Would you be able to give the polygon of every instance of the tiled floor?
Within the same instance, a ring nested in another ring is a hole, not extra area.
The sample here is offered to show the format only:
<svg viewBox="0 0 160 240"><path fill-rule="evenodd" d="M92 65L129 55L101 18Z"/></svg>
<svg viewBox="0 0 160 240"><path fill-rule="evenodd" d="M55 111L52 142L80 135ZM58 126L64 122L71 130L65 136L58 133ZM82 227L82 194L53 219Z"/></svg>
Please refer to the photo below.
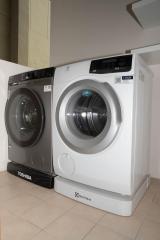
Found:
<svg viewBox="0 0 160 240"><path fill-rule="evenodd" d="M154 179L152 182L149 189L135 211L132 217L122 217L111 214L105 212L79 203L55 193L54 190L49 190L24 181L5 172L0 173L0 214L1 236L0 240L82 240L147 240L160 240L160 183Z"/></svg>

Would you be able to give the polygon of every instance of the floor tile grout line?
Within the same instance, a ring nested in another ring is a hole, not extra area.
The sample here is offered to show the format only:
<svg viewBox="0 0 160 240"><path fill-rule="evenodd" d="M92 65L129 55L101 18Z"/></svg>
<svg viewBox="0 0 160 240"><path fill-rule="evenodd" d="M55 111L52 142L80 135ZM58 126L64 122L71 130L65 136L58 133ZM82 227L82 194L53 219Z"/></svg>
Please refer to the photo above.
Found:
<svg viewBox="0 0 160 240"><path fill-rule="evenodd" d="M104 218L107 213L108 212L104 212L103 216L95 223L97 224Z"/></svg>
<svg viewBox="0 0 160 240"><path fill-rule="evenodd" d="M37 227L41 229L41 231L45 231L46 233L45 229L51 224L55 221L64 216L70 209L67 209L64 213L57 217L52 221L44 227L42 228L30 221L29 220L22 217L22 219L26 221L31 224L32 224ZM72 209L74 206L71 208ZM16 214L16 216L17 216L17 215Z"/></svg>
<svg viewBox="0 0 160 240"><path fill-rule="evenodd" d="M17 214L10 209L6 207L8 206L4 206L2 203L1 207L5 208L6 210L18 217L21 217L24 221L24 217L23 219L19 214ZM22 196L23 198L24 194L22 193L19 194L11 198L6 200L6 201L10 201L20 197ZM38 200L40 200L44 203L42 203L38 205L45 204L44 200L37 198L37 197L30 194L28 194L32 197L33 197ZM23 212L21 213L24 214L28 211L32 210L32 209L36 207L31 207L27 209Z"/></svg>
<svg viewBox="0 0 160 240"><path fill-rule="evenodd" d="M6 187L6 185L10 185L11 186L15 184L11 183L5 182L7 183L5 183L1 185L0 184L0 188ZM0 180L1 180L1 179L0 178Z"/></svg>
<svg viewBox="0 0 160 240"><path fill-rule="evenodd" d="M83 236L81 240L84 240L87 236L87 234L88 236L90 232L94 229L97 224L96 222L87 233Z"/></svg>
<svg viewBox="0 0 160 240"><path fill-rule="evenodd" d="M81 240L82 240L86 239L84 238L87 237L88 234L94 229L97 224L98 226L98 222L100 222L104 217L106 213L104 213L104 215L99 219L98 219L91 229L87 232Z"/></svg>
<svg viewBox="0 0 160 240"><path fill-rule="evenodd" d="M40 232L36 233L35 237L34 235L33 238L32 238L28 240L32 240L36 237L42 232L44 232L41 228Z"/></svg>
<svg viewBox="0 0 160 240"><path fill-rule="evenodd" d="M38 196L39 197L36 196L32 193L29 194L35 197L37 197L37 199L44 201L46 203L50 204L48 200L51 198L49 197L46 199L42 199L42 198ZM54 193L57 193L53 191L54 192L49 193L52 194L54 195ZM54 189L49 189L52 191ZM52 196L51 195L51 197L52 197ZM54 200L53 199L53 201L54 201Z"/></svg>
<svg viewBox="0 0 160 240"><path fill-rule="evenodd" d="M100 227L104 227L116 234L122 236L123 238L127 238L127 240L133 240L136 238L133 239L133 238L121 233L117 231L112 229L111 227L103 225L98 223L97 225L102 226Z"/></svg>
<svg viewBox="0 0 160 240"><path fill-rule="evenodd" d="M143 219L141 224L134 239L135 240L136 240L139 234L139 233L143 226L145 221L145 216L144 219Z"/></svg>
<svg viewBox="0 0 160 240"><path fill-rule="evenodd" d="M22 220L32 225L37 228L41 231L43 231L43 229L37 225L32 222L31 222L28 220L21 217Z"/></svg>
<svg viewBox="0 0 160 240"><path fill-rule="evenodd" d="M148 217L150 216L146 216L145 220L148 221L149 221L155 224L159 224L160 226L160 221L154 220L155 219Z"/></svg>
<svg viewBox="0 0 160 240"><path fill-rule="evenodd" d="M160 205L156 202L157 196L157 192L155 192L153 198L152 199L152 203L157 204L155 205Z"/></svg>
<svg viewBox="0 0 160 240"><path fill-rule="evenodd" d="M56 218L44 228L41 230L45 230L43 231L47 232L45 229L50 225L62 217L68 213L74 208L78 205L75 204L74 206L67 210L61 215ZM95 223L90 220L87 219L87 221L88 221L94 224L93 227L94 229L94 227L97 223L98 222ZM75 203L80 203L76 201L75 201ZM92 231L92 228L91 229Z"/></svg>
<svg viewBox="0 0 160 240"><path fill-rule="evenodd" d="M117 234L123 237L128 238L128 240L136 240L134 239L136 238L133 239L133 238L119 232L111 228L110 226L101 224L100 225L100 221L104 218L106 214L113 214L109 212L106 212L104 216L97 222L97 225L108 228L108 229ZM136 231L138 232L144 222L144 219L143 219L138 230ZM137 233L136 236L135 237L137 237ZM118 214L117 216L119 216Z"/></svg>
<svg viewBox="0 0 160 240"><path fill-rule="evenodd" d="M21 217L22 219L30 223L31 224L32 224L37 227L41 229L42 230L44 230L47 226L53 222L58 218L64 215L65 215L65 213L69 210L67 209L63 214L56 218L51 222L44 227L42 228L32 222L25 218ZM35 208L34 206L33 208L31 208L27 210L22 214L24 214L29 211ZM45 201L43 204L47 204ZM41 206L41 205L42 204L38 205ZM60 208L60 207L59 206L59 208ZM16 214L16 216L17 216L17 215Z"/></svg>
<svg viewBox="0 0 160 240"><path fill-rule="evenodd" d="M65 214L71 210L71 209L75 207L75 204L74 206L69 209L68 209L61 215L56 218L51 222L44 228L42 229L44 230L51 224L58 220L60 218L64 216L65 215L67 215Z"/></svg>
<svg viewBox="0 0 160 240"><path fill-rule="evenodd" d="M7 209L4 210L6 210L12 215L15 217L20 219L24 221L25 222L26 222L35 227L39 230L35 235L35 236L34 235L32 239L37 235L42 231L42 229L33 223L31 223L28 221L24 219L20 216L19 216ZM0 240L1 240L1 239L0 238ZM3 239L2 238L2 240L3 240Z"/></svg>
<svg viewBox="0 0 160 240"><path fill-rule="evenodd" d="M18 216L19 216L19 214L15 214L15 213L11 211L13 210L11 210L3 205L3 207L5 207L5 209L9 211L15 215ZM36 207L29 207L31 208L27 209L23 212L20 214L24 214L28 211L32 210L32 209ZM37 197L30 195L32 194L29 194L30 196L42 201L42 202L44 202L39 205L44 204L46 203L41 199L35 198ZM7 200L5 201L11 201L12 199L13 198ZM13 200L19 197L16 197L18 196L14 197ZM17 195L20 196L24 196L20 194L21 195ZM27 196L28 196L28 195L27 194ZM36 204L36 206L37 206L37 205Z"/></svg>
<svg viewBox="0 0 160 240"><path fill-rule="evenodd" d="M12 213L13 215L15 215L16 217L18 217L24 220L24 221L29 222L31 224L34 225L35 227L39 229L38 233L36 233L36 235L33 238L40 233L39 233L44 231L44 232L47 232L47 231L45 231L45 230L47 226L53 223L55 221L62 217L65 215L69 212L74 208L79 205L78 204L76 205L76 203L77 201L75 201L75 205L69 208L65 212L63 212L64 213L59 216L53 220L51 223L48 224L46 227L43 228L41 228L40 227L29 221L27 221L27 219L22 218L20 215L17 215L9 210L9 209L6 208L6 210L7 210ZM141 223L138 229L136 236L134 237L134 240L136 240L140 231L141 231L142 228L145 221L149 221L153 223L157 223L157 224L160 224L160 222L152 219L152 218L149 218L149 216L145 216L143 219L143 220L141 220ZM82 240L86 238L88 234L97 226L100 225L100 226L104 226L105 227L105 226L100 224L100 221L104 218L107 212L106 213L105 212L103 216L100 217L95 223L93 222L92 223L94 223L93 226L91 228L82 238ZM127 238L128 240L131 239L125 235L124 235L118 232L114 231L113 229L109 228L109 226L106 226L106 228L110 229L113 232L117 234ZM47 203L47 201L43 199L41 199L41 198L37 197L34 195L31 194L30 192L29 195L33 196L34 198L36 198L40 200L45 204ZM35 207L31 207L30 209L25 210L24 212L30 211L31 209L34 209ZM20 196L24 193L21 194L19 194L13 197L13 199L18 197L18 196ZM154 196L152 200L153 201L153 199L155 199L155 194L157 194L155 193ZM91 222L92 221L87 219L89 221ZM31 188L33 189L34 187ZM8 183L7 185L9 185ZM82 216L82 218L84 217ZM9 199L7 201L8 201ZM132 239L133 240L133 238Z"/></svg>
<svg viewBox="0 0 160 240"><path fill-rule="evenodd" d="M9 200L14 199L18 197L16 196L21 196L21 193L18 193L18 194L3 200L4 201L11 201Z"/></svg>
<svg viewBox="0 0 160 240"><path fill-rule="evenodd" d="M71 208L67 210L69 211L67 212L71 212L72 209L78 206L80 204L84 204L83 205L91 207L92 206L90 206L75 200L73 200L77 203L78 203L78 205L76 204ZM88 221L94 223L92 224L97 224L97 221L98 223L101 219L102 218L104 217L105 213L104 214L101 218L100 216L100 220L99 218L96 222L91 221L93 220L85 219ZM74 213L72 214L79 215L80 218L84 218L82 216L76 213ZM93 207L91 208L95 209L97 208L93 208Z"/></svg>
<svg viewBox="0 0 160 240"><path fill-rule="evenodd" d="M30 207L32 208L27 209L23 212L20 214L24 214L22 215L26 214L26 212L30 211L36 207ZM28 220L23 217L21 217L22 219L27 221ZM41 206L43 203L39 205L36 205L37 208L37 206ZM19 216L19 214L16 214L16 216ZM32 223L31 221L30 223Z"/></svg>
<svg viewBox="0 0 160 240"><path fill-rule="evenodd" d="M30 196L36 198L36 199L41 201L43 202L33 207L31 207L25 210L22 214L24 214L29 211L30 211L36 207L47 203L45 201L34 196L30 194L29 193ZM27 196L28 196L28 195L27 194Z"/></svg>
<svg viewBox="0 0 160 240"><path fill-rule="evenodd" d="M97 223L95 223L95 225L88 231L90 232L87 232L83 238L80 240L85 240L85 239L96 226L100 226L106 228L117 235L117 236L121 236L122 237L127 239L125 240L135 240L135 237L134 239L128 236L124 235L121 233L117 232L109 227L110 226L104 226Z"/></svg>
<svg viewBox="0 0 160 240"><path fill-rule="evenodd" d="M48 224L43 228L40 227L27 219L26 219L22 217L18 214L17 214L11 210L5 207L5 209L15 216L16 217L18 217L22 219L22 220L27 222L35 226L36 227L37 227L42 231L50 224L55 221L59 218L66 214L68 212L73 208L76 206L76 202L75 200L75 205L65 211L64 212L64 213L59 216L53 220L53 221ZM48 200L45 200L39 197L37 197L33 194L29 193L29 190L27 190L28 194L29 195L37 199L42 201L43 203L42 202L39 206L42 204L50 204L46 201ZM22 193L18 193L18 194L13 197L12 197L6 200L9 201L12 199L15 199L21 196L23 196L23 194ZM25 210L23 213L24 214L29 211L35 208L36 207L32 207L30 208ZM33 189L34 189L35 186L34 186L32 187L30 188Z"/></svg>
<svg viewBox="0 0 160 240"><path fill-rule="evenodd" d="M72 207L68 209L62 214L56 218L51 222L43 228L40 227L27 219L24 218L15 213L8 209L7 210L17 217L19 217L25 221L26 221L31 224L35 226L36 227L38 227L41 231L46 230L44 229L55 221L64 216L65 214L66 216L66 213L71 211L72 209L76 207L76 202L75 205ZM102 217L95 222L92 228L91 228L89 232L88 231L84 237L91 232L96 225L104 226L98 223L105 217L106 213L104 213ZM128 237L127 236L122 234L118 232L113 230L113 229L108 226L106 227L109 229L113 232L117 234L119 234L124 237ZM36 207L31 207L33 208L28 209L23 212L24 213L31 210L32 209ZM46 203L45 201L44 204ZM93 223L92 220L91 222Z"/></svg>
<svg viewBox="0 0 160 240"><path fill-rule="evenodd" d="M36 227L37 229L38 227L40 231L42 230L44 229L42 229L38 226L31 222L26 219L25 219L21 216L20 216L17 214L16 214L10 210L5 208L5 210L6 210L12 215L15 217L19 218L25 222L26 222Z"/></svg>

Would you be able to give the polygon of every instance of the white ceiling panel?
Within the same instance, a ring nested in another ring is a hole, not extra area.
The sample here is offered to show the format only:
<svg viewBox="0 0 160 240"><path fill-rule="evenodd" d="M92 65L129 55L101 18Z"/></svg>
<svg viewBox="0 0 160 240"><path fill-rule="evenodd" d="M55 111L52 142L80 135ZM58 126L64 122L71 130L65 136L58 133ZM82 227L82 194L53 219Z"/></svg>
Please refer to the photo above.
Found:
<svg viewBox="0 0 160 240"><path fill-rule="evenodd" d="M137 2L136 2L132 4L132 9L137 18L144 29L153 27L160 26L160 0L142 0Z"/></svg>

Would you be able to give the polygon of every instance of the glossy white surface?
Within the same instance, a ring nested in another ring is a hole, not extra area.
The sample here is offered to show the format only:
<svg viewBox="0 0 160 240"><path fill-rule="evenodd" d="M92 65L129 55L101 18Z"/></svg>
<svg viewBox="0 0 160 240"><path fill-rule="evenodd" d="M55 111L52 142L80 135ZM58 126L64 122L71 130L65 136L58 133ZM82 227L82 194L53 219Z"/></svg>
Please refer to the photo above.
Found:
<svg viewBox="0 0 160 240"><path fill-rule="evenodd" d="M160 152L159 144L160 140L160 133L159 135L160 129L159 125L160 119L160 111L159 107L160 97L159 91L160 93L160 44L150 46L131 50L132 53L140 54L138 55L143 58L150 68L153 73L152 90L152 103L151 124L151 133L150 146L151 150L150 159L150 168L149 172L151 176L152 177L156 178L160 178L160 162L159 158Z"/></svg>
<svg viewBox="0 0 160 240"><path fill-rule="evenodd" d="M142 1L138 1L134 3L133 2L132 8L135 14L143 28L146 29L148 28L160 26L160 13L159 15L160 7L160 1L158 0L140 0Z"/></svg>
<svg viewBox="0 0 160 240"><path fill-rule="evenodd" d="M132 195L139 187L148 173L149 152L149 133L150 111L149 105L150 101L150 84L151 72L140 58L133 56L133 65L131 71L123 73L105 74L88 74L89 71L90 61L85 61L67 65L57 68L55 75L53 99L54 104L53 111L53 134L55 141L53 141L54 165L56 174L70 180L75 181L101 189L126 195ZM56 116L56 107L58 100L65 89L71 84L79 80L83 81L85 79L93 79L99 82L108 82L116 93L120 102L122 113L122 123L118 134L110 146L98 153L92 154L81 154L73 150L66 145L61 138L57 129L55 118ZM71 175L68 171L62 171L62 165L60 169L58 162L59 156L65 154L69 154L70 157L74 162L75 169ZM133 75L134 80L129 82L123 82L121 81L117 83L117 79L118 79L125 75ZM146 123L142 124L144 118L145 122Z"/></svg>
<svg viewBox="0 0 160 240"><path fill-rule="evenodd" d="M146 47L140 48L131 50L132 53L134 53L138 54L143 58L147 65L155 65L160 64L160 44L155 44L157 45L153 45Z"/></svg>
<svg viewBox="0 0 160 240"><path fill-rule="evenodd" d="M130 197L123 195L117 194L110 192L102 190L85 185L72 181L65 179L61 177L57 176L55 179L55 185L54 187L55 191L66 196L83 203L108 212L123 216L131 216L138 203L143 196L146 191L148 187L148 179L146 178L137 191L134 195Z"/></svg>

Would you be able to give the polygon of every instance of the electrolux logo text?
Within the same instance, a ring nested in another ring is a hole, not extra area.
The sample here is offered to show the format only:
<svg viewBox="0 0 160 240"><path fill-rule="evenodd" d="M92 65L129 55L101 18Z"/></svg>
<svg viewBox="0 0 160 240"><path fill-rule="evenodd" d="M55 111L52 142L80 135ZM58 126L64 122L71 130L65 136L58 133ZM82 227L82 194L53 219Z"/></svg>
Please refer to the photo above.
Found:
<svg viewBox="0 0 160 240"><path fill-rule="evenodd" d="M84 199L88 201L92 201L92 199L86 196L82 195L77 192L75 192L75 196L74 194L75 198L80 198Z"/></svg>

